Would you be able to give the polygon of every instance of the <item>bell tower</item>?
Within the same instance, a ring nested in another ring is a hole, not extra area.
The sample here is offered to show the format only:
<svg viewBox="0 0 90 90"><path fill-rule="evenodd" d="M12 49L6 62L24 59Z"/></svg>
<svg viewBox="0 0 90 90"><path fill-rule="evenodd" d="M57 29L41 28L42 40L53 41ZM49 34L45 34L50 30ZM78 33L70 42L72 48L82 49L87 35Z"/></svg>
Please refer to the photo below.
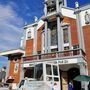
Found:
<svg viewBox="0 0 90 90"><path fill-rule="evenodd" d="M61 29L61 24L63 17L61 10L62 6L66 6L67 5L66 0L45 0L44 10L44 14L45 14L43 18L43 19L45 23L45 27L44 31L45 37L45 47L44 45L45 49L45 53L48 53L52 51L51 46L56 46L56 48L57 46L56 51L63 51L63 33Z"/></svg>

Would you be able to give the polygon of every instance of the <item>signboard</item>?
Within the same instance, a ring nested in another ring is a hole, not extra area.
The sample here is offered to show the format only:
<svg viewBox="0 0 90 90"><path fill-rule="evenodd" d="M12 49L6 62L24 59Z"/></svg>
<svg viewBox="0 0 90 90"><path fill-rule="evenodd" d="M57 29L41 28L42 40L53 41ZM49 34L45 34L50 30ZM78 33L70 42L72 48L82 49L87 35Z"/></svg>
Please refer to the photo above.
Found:
<svg viewBox="0 0 90 90"><path fill-rule="evenodd" d="M57 60L53 61L55 60L50 61L52 60L46 61L45 62L45 63L54 64L58 64L56 65L61 64L73 64L78 63L78 59L76 58L72 58L74 59L67 59ZM37 64L44 63L42 62L37 62L33 63L27 63L23 64L23 67L33 67Z"/></svg>
<svg viewBox="0 0 90 90"><path fill-rule="evenodd" d="M23 67L35 67L36 64L39 64L43 62L36 62L34 63L27 63L23 64Z"/></svg>
<svg viewBox="0 0 90 90"><path fill-rule="evenodd" d="M59 59L58 64L70 64L77 63L77 59L62 59L64 60L60 60Z"/></svg>

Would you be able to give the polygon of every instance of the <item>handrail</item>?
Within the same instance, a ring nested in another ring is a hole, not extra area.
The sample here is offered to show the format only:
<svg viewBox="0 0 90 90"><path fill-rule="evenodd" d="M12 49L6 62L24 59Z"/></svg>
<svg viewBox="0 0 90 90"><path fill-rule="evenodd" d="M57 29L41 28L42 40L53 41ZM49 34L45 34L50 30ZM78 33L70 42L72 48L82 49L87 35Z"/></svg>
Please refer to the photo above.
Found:
<svg viewBox="0 0 90 90"><path fill-rule="evenodd" d="M85 57L86 54L85 53L82 49L75 49L71 50L67 50L59 52L55 52L42 54L38 54L36 55L23 57L24 62L25 61L38 60L47 59L56 58L65 57L72 56L81 55Z"/></svg>

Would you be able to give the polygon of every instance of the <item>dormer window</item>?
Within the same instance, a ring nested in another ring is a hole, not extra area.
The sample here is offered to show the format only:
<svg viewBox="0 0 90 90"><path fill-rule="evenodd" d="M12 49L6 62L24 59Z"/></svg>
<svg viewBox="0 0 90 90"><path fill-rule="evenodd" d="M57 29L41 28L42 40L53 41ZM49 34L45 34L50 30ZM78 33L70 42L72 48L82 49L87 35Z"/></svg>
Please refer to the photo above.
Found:
<svg viewBox="0 0 90 90"><path fill-rule="evenodd" d="M85 15L85 24L90 24L90 15L86 10Z"/></svg>
<svg viewBox="0 0 90 90"><path fill-rule="evenodd" d="M28 31L27 37L29 38L27 39L31 39L31 31Z"/></svg>

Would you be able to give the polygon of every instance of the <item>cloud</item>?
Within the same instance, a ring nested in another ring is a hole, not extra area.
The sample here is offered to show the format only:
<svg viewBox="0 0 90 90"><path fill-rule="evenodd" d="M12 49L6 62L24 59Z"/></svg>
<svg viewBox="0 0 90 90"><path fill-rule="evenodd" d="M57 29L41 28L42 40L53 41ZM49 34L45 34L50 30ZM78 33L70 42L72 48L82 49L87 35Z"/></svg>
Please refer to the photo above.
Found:
<svg viewBox="0 0 90 90"><path fill-rule="evenodd" d="M23 18L19 17L15 11L12 7L11 5L13 4L14 6L14 3L6 5L0 5L0 51L3 50L15 48L18 48L20 43L21 36L23 35L23 31L22 28L24 24L24 22Z"/></svg>

